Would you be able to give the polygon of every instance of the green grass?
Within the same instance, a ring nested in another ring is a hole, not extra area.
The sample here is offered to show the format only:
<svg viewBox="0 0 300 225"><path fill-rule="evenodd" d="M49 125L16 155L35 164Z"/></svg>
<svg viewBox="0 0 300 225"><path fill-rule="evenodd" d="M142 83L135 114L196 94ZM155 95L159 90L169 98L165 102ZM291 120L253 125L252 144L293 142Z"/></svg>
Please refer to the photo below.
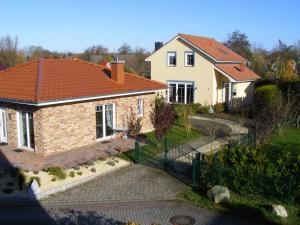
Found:
<svg viewBox="0 0 300 225"><path fill-rule="evenodd" d="M245 218L245 219L266 224L281 225L295 225L300 224L300 214L299 205L288 205L281 203L277 202L276 204L280 204L284 206L287 210L289 215L288 218L281 218L276 216L271 213L271 206L275 202L269 202L262 200L257 200L249 199L240 196L232 192L231 193L230 201L226 203L220 204L216 204L208 199L205 193L196 192L189 188L178 195L178 199L189 202L198 207L205 208L210 210L233 215Z"/></svg>
<svg viewBox="0 0 300 225"><path fill-rule="evenodd" d="M49 174L54 176L57 177L57 178L62 180L66 178L66 173L61 169L63 168L57 167L53 166L55 167L49 167L45 169L45 172L48 172Z"/></svg>
<svg viewBox="0 0 300 225"><path fill-rule="evenodd" d="M268 157L271 161L277 160L283 153L287 151L291 152L292 156L297 157L300 153L300 130L299 128L291 127L292 128L287 128L281 131L277 134L272 137L269 144L268 144L263 147L266 151L266 153Z"/></svg>
<svg viewBox="0 0 300 225"><path fill-rule="evenodd" d="M186 136L185 129L179 124L177 123L176 122L168 132L166 136L166 137L171 145L176 144L176 145L185 143L194 139L200 137L201 134L199 130L193 128L190 133L188 139ZM151 143L141 147L141 149L142 157L153 156L158 154L162 152L163 148L159 149L155 146L156 142L155 133L153 132L148 132L150 133L142 134L142 135ZM134 161L134 149L133 149L126 152L120 153L115 156L129 161L135 162Z"/></svg>

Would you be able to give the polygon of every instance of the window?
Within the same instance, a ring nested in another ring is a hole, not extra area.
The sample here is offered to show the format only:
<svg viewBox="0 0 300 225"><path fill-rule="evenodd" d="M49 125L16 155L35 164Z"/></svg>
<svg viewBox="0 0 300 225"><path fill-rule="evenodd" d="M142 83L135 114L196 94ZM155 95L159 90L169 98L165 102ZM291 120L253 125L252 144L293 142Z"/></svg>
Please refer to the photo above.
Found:
<svg viewBox="0 0 300 225"><path fill-rule="evenodd" d="M34 138L34 129L33 118L33 114L32 112L28 112L20 111L22 112L18 112L18 117L19 135L19 145L22 147L31 148L29 149L34 149L35 145Z"/></svg>
<svg viewBox="0 0 300 225"><path fill-rule="evenodd" d="M143 99L138 99L138 106L137 104L138 108L138 112L137 115L139 116L143 116L143 110L144 112L143 105Z"/></svg>
<svg viewBox="0 0 300 225"><path fill-rule="evenodd" d="M235 96L237 95L237 89L236 85L233 85L232 95Z"/></svg>
<svg viewBox="0 0 300 225"><path fill-rule="evenodd" d="M176 52L168 52L167 55L167 65L170 66L176 66Z"/></svg>
<svg viewBox="0 0 300 225"><path fill-rule="evenodd" d="M194 59L194 52L185 52L185 66L190 66L190 67L194 66L194 62L195 64Z"/></svg>
<svg viewBox="0 0 300 225"><path fill-rule="evenodd" d="M114 135L114 128L115 118L114 120L115 114L114 105L112 104L108 104L110 105L106 105L96 106L96 135L97 139L99 139L107 137Z"/></svg>
<svg viewBox="0 0 300 225"><path fill-rule="evenodd" d="M168 82L169 90L169 102L174 103L183 103L185 104L194 102L194 85L192 82L188 82L172 81L173 82Z"/></svg>
<svg viewBox="0 0 300 225"><path fill-rule="evenodd" d="M0 108L0 143L7 143L7 133L6 120L6 116L5 109Z"/></svg>

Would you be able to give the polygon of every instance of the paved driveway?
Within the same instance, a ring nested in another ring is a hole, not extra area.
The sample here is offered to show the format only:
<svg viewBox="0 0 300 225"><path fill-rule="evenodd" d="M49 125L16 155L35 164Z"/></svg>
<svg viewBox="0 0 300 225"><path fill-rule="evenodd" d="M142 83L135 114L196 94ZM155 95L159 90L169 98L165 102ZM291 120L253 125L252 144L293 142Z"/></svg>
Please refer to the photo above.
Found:
<svg viewBox="0 0 300 225"><path fill-rule="evenodd" d="M92 181L83 185L41 201L44 204L60 204L89 203L93 202L97 203L114 202L128 202L154 200L167 200L174 199L178 193L186 188L186 185L182 183L175 178L161 170L140 165L132 165L130 166Z"/></svg>

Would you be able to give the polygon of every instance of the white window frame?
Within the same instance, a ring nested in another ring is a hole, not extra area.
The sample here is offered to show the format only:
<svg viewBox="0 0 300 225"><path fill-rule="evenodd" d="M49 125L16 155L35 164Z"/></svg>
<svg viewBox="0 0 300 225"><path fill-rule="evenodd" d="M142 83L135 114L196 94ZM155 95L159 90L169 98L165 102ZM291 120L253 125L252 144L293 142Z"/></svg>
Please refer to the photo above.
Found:
<svg viewBox="0 0 300 225"><path fill-rule="evenodd" d="M137 115L138 117L142 117L144 113L144 103L143 99L138 99L137 106Z"/></svg>
<svg viewBox="0 0 300 225"><path fill-rule="evenodd" d="M167 66L170 67L176 67L177 63L177 53L174 51L171 51L167 52ZM175 56L175 64L170 64L170 59L171 53L173 57L173 53Z"/></svg>
<svg viewBox="0 0 300 225"><path fill-rule="evenodd" d="M179 85L183 84L184 86L184 103L180 103L183 104L187 104L187 85L192 85L194 88L194 82L182 81L170 81L166 82L168 83L168 91L170 88L170 84L175 84L176 86L176 98L175 102L169 102L172 103L179 103L178 100L178 85ZM195 93L193 93L193 101L190 103L194 103L195 95ZM168 96L168 102L169 100L170 92Z"/></svg>
<svg viewBox="0 0 300 225"><path fill-rule="evenodd" d="M195 65L195 53L192 51L187 51L189 52L185 52L184 55L184 63L185 61L184 65L185 63L185 67L194 67ZM188 60L187 59L188 55L193 55L194 59L194 64L193 65L189 65L187 64Z"/></svg>
<svg viewBox="0 0 300 225"><path fill-rule="evenodd" d="M32 145L31 144L29 128L29 113L32 113L32 117L33 116L33 112L31 111L25 111L21 110L23 111L17 111L17 115L16 113L17 119L17 126L18 142L18 146L19 148L31 151L35 151L35 148L29 147L27 147ZM19 117L22 112L26 113L26 121L27 133L26 135L27 141L28 146L27 146L23 146L21 143L20 121ZM34 122L34 117L33 119L33 124ZM36 135L34 134L33 134L34 136Z"/></svg>
<svg viewBox="0 0 300 225"><path fill-rule="evenodd" d="M4 108L0 107L0 122L2 126L1 127L2 131L0 131L0 143L7 143L7 126L6 111Z"/></svg>
<svg viewBox="0 0 300 225"><path fill-rule="evenodd" d="M94 108L96 109L98 106L102 106L102 110L103 126L103 137L101 138L97 138L96 136L96 141L100 141L98 142L104 141L109 139L113 139L111 138L115 137L115 131L113 131L113 135L106 136L106 131L105 126L106 128L105 113L105 106L108 105L112 105L113 107L113 129L115 129L116 125L116 110L115 110L116 108L115 103L109 103L111 104L106 104L98 105ZM95 110L95 112L96 114L97 110Z"/></svg>

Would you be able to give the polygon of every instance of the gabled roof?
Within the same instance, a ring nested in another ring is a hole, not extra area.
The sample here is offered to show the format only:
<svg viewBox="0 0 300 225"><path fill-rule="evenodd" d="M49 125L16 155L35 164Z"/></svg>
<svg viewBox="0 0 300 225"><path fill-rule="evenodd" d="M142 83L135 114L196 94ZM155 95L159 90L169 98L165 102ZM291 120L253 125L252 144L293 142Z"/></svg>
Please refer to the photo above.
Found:
<svg viewBox="0 0 300 225"><path fill-rule="evenodd" d="M195 46L203 51L213 58L218 61L246 61L246 59L228 48L214 39L212 38L197 36L185 34L178 34L179 37Z"/></svg>
<svg viewBox="0 0 300 225"><path fill-rule="evenodd" d="M110 70L103 66L76 59L42 59L29 62L0 72L0 101L14 101L32 103L39 103L72 99L79 99L89 97L124 94L129 93L151 91L163 89L167 89L166 85L158 82L127 73L125 73L125 80L123 84L119 84L110 78Z"/></svg>
<svg viewBox="0 0 300 225"><path fill-rule="evenodd" d="M237 81L253 81L261 78L260 77L260 76L256 74L256 73L249 69L245 66L244 69L241 69L241 65L239 64L215 64L216 67L226 74L232 78Z"/></svg>

